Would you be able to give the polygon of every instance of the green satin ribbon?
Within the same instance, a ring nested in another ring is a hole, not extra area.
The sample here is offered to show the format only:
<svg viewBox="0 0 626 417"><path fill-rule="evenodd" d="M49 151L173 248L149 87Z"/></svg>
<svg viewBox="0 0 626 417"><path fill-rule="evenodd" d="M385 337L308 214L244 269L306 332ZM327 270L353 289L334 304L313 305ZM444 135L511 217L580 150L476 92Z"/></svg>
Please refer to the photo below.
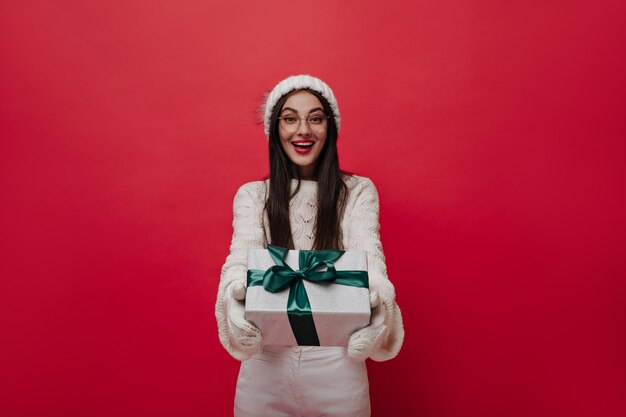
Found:
<svg viewBox="0 0 626 417"><path fill-rule="evenodd" d="M250 269L247 273L247 286L262 286L268 291L274 293L282 291L289 288L287 311L290 324L298 345L305 346L320 346L319 340L313 319L310 303L303 280L318 283L326 282L363 288L368 288L368 271L337 271L334 264L346 251L328 250L309 251L303 250L299 251L299 269L295 272L285 261L289 249L268 245L268 251L276 264L266 271Z"/></svg>

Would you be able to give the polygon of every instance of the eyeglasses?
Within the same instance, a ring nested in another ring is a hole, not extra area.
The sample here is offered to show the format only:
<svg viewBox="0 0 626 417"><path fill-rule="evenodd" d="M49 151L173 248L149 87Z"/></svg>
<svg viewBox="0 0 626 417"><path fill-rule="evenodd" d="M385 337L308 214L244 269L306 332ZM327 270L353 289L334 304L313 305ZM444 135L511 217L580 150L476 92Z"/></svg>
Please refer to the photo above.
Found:
<svg viewBox="0 0 626 417"><path fill-rule="evenodd" d="M281 116L278 117L279 121L279 126L284 130L290 133L294 133L300 129L301 124L301 120L306 120L310 129L318 133L323 131L326 127L326 122L329 117L324 114L316 113L306 117L292 114Z"/></svg>

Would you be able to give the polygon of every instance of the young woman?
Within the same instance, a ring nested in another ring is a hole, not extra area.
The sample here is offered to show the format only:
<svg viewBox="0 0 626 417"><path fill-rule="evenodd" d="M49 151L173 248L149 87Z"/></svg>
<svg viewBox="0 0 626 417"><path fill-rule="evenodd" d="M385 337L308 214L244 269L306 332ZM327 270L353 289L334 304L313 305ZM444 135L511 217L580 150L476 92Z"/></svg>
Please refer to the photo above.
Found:
<svg viewBox="0 0 626 417"><path fill-rule="evenodd" d="M216 315L221 343L232 356L242 361L235 396L235 416L370 416L369 387L364 359L384 361L394 358L399 352L404 336L401 313L395 301L394 287L387 277L384 254L379 236L379 207L377 189L368 178L340 171L336 144L340 127L340 114L333 91L320 79L307 75L295 75L282 80L268 95L264 105L264 128L269 141L270 178L245 184L235 194L233 209L233 235L230 251L222 270L216 305ZM347 347L305 347L261 346L262 334L244 318L245 285L247 270L247 250L254 248L266 248L268 244L299 250L362 250L367 252L372 315L370 325L352 334Z"/></svg>

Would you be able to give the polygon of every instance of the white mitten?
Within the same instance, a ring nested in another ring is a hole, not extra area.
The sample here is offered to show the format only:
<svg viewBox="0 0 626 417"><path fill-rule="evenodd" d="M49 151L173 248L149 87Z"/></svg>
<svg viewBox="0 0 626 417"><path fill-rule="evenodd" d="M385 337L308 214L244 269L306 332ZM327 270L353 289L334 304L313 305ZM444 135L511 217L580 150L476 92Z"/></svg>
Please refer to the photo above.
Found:
<svg viewBox="0 0 626 417"><path fill-rule="evenodd" d="M230 342L234 349L243 353L238 359L245 360L261 350L261 331L245 319L245 313L244 302L246 291L245 287L243 283L235 282L228 286L223 302L225 303L224 308L227 315Z"/></svg>
<svg viewBox="0 0 626 417"><path fill-rule="evenodd" d="M386 334L387 326L385 322L387 314L385 304L381 302L378 292L375 290L370 290L370 305L372 310L371 315L370 324L366 327L355 332L350 336L347 349L349 357L355 360L362 361L366 360L374 352L375 352L382 343Z"/></svg>

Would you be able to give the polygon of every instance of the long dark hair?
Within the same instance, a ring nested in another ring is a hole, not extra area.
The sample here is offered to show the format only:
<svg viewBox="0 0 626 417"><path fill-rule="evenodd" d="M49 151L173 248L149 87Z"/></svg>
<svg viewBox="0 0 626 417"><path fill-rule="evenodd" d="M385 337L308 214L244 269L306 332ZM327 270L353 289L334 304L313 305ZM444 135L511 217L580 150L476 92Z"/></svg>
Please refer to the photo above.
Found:
<svg viewBox="0 0 626 417"><path fill-rule="evenodd" d="M317 204L317 212L315 226L314 250L330 249L343 250L340 222L342 218L348 191L342 176L352 174L340 169L337 148L337 141L338 133L332 110L326 99L316 91L304 89L317 97L323 105L324 112L329 116L326 142L319 156L314 176L318 183ZM290 94L285 94L277 103L272 112L269 133L269 153L270 163L269 186L269 195L265 205L269 222L271 244L295 250L290 226L289 203L292 197L297 194L300 188L300 177L297 165L293 164L283 149L278 131L278 116L285 102ZM291 179L297 179L299 183L291 195Z"/></svg>

